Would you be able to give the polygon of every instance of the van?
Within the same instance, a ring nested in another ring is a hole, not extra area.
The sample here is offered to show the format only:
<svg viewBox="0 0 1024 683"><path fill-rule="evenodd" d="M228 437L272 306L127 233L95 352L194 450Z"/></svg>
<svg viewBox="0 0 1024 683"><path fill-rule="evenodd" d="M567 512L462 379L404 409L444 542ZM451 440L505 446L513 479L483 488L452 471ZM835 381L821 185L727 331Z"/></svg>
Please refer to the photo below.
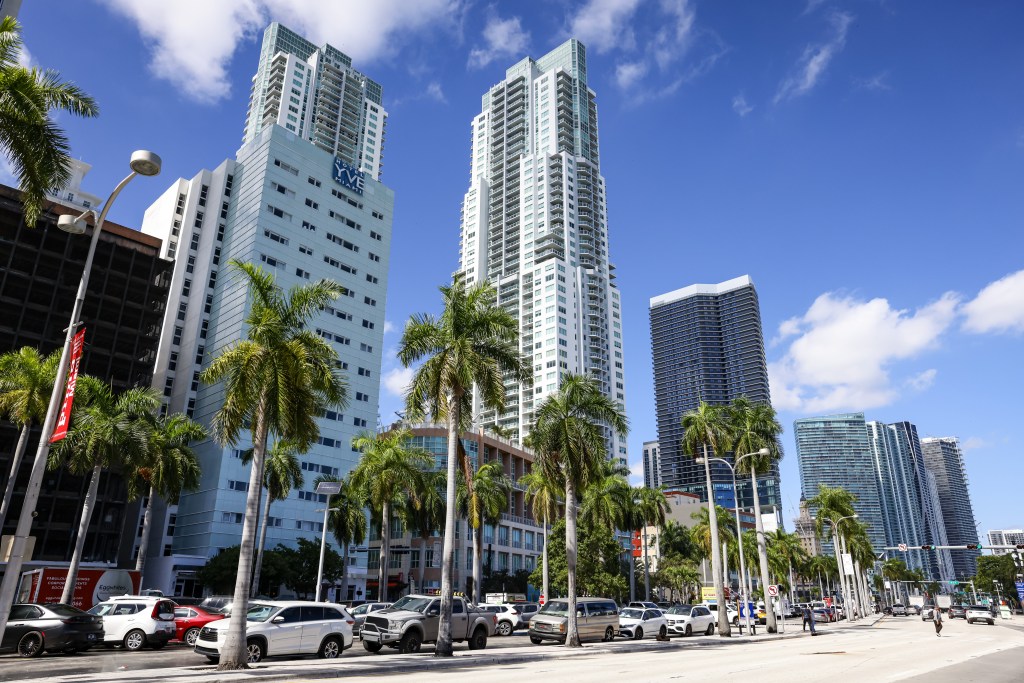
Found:
<svg viewBox="0 0 1024 683"><path fill-rule="evenodd" d="M577 598L577 622L580 641L610 641L614 639L619 629L619 610L614 600L606 598L590 597ZM546 640L555 640L564 644L567 636L568 606L568 598L551 599L529 620L529 634L532 644L539 644Z"/></svg>

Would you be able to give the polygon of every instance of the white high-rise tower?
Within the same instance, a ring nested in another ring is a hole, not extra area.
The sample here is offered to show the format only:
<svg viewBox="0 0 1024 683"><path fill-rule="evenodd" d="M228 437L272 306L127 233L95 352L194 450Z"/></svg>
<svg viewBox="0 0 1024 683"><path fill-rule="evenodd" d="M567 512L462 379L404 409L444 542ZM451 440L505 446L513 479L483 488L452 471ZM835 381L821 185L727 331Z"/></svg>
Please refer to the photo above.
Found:
<svg viewBox="0 0 1024 683"><path fill-rule="evenodd" d="M476 409L479 422L514 429L519 440L530 430L535 410L546 396L557 390L565 373L590 374L613 401L625 406L621 303L609 255L605 184L599 165L596 95L587 85L585 47L573 38L538 60L526 58L507 70L505 79L483 95L482 112L473 119L471 181L462 206L460 268L470 282L489 280L497 289L499 303L519 318L521 351L533 364L532 384L507 383L507 410L502 414ZM627 449L624 435L608 432L609 454L626 464Z"/></svg>

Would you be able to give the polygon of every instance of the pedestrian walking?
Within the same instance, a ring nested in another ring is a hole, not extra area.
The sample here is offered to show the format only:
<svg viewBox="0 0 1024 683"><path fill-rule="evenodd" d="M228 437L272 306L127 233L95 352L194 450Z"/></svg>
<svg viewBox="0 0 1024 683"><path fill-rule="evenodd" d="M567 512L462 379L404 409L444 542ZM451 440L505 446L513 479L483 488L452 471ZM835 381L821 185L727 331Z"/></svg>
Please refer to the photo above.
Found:
<svg viewBox="0 0 1024 683"><path fill-rule="evenodd" d="M936 636L939 637L943 626L941 612L940 608L936 607L933 612L933 621L934 623Z"/></svg>
<svg viewBox="0 0 1024 683"><path fill-rule="evenodd" d="M805 606L803 612L803 630L805 630L809 627L812 637L817 635L816 631L813 607Z"/></svg>

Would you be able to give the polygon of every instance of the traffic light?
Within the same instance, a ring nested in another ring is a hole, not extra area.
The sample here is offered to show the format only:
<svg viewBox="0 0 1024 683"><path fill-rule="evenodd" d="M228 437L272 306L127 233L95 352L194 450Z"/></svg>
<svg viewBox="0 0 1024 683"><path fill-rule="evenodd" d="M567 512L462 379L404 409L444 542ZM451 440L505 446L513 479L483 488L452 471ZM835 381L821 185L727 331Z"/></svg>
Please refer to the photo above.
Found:
<svg viewBox="0 0 1024 683"><path fill-rule="evenodd" d="M970 550L982 550L983 546L980 544L969 544L965 547Z"/></svg>
<svg viewBox="0 0 1024 683"><path fill-rule="evenodd" d="M920 549L925 550L933 550L935 546L931 545L922 545L921 544Z"/></svg>

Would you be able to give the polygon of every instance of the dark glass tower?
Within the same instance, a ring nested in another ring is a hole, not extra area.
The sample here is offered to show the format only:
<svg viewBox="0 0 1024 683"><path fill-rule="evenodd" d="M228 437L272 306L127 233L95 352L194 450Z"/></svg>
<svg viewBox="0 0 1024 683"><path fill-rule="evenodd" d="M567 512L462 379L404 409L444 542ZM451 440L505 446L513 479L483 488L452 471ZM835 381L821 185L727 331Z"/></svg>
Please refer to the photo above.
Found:
<svg viewBox="0 0 1024 683"><path fill-rule="evenodd" d="M682 414L697 407L701 400L711 404L724 405L743 395L755 403L771 403L757 292L749 276L742 276L716 285L693 285L650 299L650 316L661 478L661 484L667 488L696 494L707 501L704 467L695 463L692 454L683 450ZM734 504L731 474L726 466L712 466L712 477L716 503L730 507ZM759 481L760 501L763 507L780 506L778 466ZM752 494L748 476L739 483L740 506L752 506Z"/></svg>
<svg viewBox="0 0 1024 683"><path fill-rule="evenodd" d="M967 475L962 453L957 437L921 438L924 465L935 479L938 498L949 544L954 546L980 543L969 491ZM954 571L958 580L974 576L977 570L976 563L981 553L975 550L950 550Z"/></svg>

